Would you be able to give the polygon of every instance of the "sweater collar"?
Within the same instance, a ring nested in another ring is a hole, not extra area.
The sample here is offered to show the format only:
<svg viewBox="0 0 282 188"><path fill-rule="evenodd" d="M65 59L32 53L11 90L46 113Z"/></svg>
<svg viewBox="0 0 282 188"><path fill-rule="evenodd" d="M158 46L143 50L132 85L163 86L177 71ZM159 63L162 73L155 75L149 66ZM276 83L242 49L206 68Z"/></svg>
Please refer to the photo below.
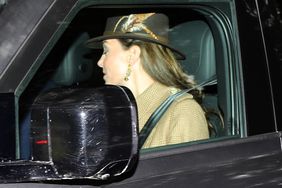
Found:
<svg viewBox="0 0 282 188"><path fill-rule="evenodd" d="M149 86L146 90L136 97L137 100L146 100L147 102L148 98L150 101L151 99L156 97L160 98L169 96L171 92L170 91L170 87L168 87L158 82L155 82Z"/></svg>
<svg viewBox="0 0 282 188"><path fill-rule="evenodd" d="M138 112L142 114L148 112L148 110L149 110L158 106L170 95L172 94L171 92L171 88L162 84L158 82L155 82L149 86L146 90L136 97L136 101L138 106Z"/></svg>

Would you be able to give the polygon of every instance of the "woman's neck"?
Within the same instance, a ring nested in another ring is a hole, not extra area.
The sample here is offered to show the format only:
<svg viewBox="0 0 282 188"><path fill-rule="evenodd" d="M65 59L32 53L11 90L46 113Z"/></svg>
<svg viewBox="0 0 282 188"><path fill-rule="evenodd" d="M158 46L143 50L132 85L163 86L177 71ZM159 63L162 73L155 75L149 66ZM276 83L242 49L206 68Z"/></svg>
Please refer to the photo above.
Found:
<svg viewBox="0 0 282 188"><path fill-rule="evenodd" d="M141 94L155 82L149 75L145 73L146 74L138 74L134 76L133 77L128 86L129 88L132 92L135 97L139 96Z"/></svg>

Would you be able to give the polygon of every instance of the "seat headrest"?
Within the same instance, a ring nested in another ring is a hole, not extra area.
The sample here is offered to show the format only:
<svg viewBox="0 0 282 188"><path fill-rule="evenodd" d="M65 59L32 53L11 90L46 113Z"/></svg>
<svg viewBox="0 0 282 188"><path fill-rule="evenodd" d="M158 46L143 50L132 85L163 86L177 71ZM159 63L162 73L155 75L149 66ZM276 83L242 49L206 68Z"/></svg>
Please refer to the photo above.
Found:
<svg viewBox="0 0 282 188"><path fill-rule="evenodd" d="M214 40L210 29L208 25L204 21L200 21L196 20L198 21L193 21L184 23L176 26L171 30L170 35L170 40L173 44L175 46L183 52L186 56L186 60L180 62L185 71L190 75L194 75L197 83L200 83L204 81L208 80L216 75L216 66Z"/></svg>
<svg viewBox="0 0 282 188"><path fill-rule="evenodd" d="M71 86L71 85L79 82L84 81L90 78L92 74L93 70L93 63L91 59L85 57L85 55L90 53L90 49L84 46L84 42L90 38L88 34L86 33L82 33L76 38L68 50L65 54L63 59L56 71L52 79L55 83L55 84L63 86Z"/></svg>

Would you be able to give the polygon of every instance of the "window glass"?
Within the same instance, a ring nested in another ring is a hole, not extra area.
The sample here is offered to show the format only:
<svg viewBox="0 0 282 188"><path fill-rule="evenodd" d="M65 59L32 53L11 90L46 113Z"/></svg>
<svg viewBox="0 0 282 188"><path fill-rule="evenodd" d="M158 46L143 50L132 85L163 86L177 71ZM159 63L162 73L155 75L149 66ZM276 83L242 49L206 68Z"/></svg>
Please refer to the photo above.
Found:
<svg viewBox="0 0 282 188"><path fill-rule="evenodd" d="M70 24L48 56L44 61L37 72L20 97L19 104L19 117L21 148L21 158L28 158L30 151L27 143L29 142L30 112L32 103L39 94L54 88L96 87L104 85L102 70L97 66L97 62L102 52L102 49L88 49L84 46L84 42L91 37L100 35L104 29L107 17L111 16L128 14L133 12L162 12L169 16L171 30L169 34L172 43L185 53L187 59L180 62L183 67L188 74L193 75L198 83L217 78L218 70L220 66L225 66L222 62L226 53L219 47L219 43L224 42L224 37L211 27L211 21L206 18L203 14L191 9L173 9L169 8L163 9L110 9L102 8L98 9L90 8L86 8L79 12L78 14ZM208 111L208 119L211 125L211 138L230 135L231 121L227 118L232 118L230 114L230 102L228 98L230 90L226 89L225 84L226 80L218 81L204 87L203 107ZM229 77L228 72L220 72L225 77ZM223 57L217 57L219 53ZM225 70L225 68L221 67L220 70ZM179 14L174 14L176 10ZM225 103L225 107L220 105ZM224 125L228 122L228 126Z"/></svg>

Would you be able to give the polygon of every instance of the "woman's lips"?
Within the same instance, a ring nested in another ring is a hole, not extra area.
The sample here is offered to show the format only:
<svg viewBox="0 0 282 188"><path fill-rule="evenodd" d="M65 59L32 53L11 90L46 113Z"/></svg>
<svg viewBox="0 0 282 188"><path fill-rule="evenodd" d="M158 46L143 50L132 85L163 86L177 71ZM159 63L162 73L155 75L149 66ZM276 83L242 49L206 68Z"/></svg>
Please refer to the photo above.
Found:
<svg viewBox="0 0 282 188"><path fill-rule="evenodd" d="M106 78L106 74L104 73L103 79L105 80Z"/></svg>

